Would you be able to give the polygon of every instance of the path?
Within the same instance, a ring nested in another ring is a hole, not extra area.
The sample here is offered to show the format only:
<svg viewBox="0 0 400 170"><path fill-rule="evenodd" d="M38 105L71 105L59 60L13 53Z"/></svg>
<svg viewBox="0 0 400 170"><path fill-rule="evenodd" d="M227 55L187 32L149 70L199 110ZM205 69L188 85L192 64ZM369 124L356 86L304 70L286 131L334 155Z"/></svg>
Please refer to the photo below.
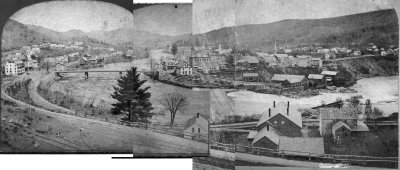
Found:
<svg viewBox="0 0 400 170"><path fill-rule="evenodd" d="M23 108L34 108L37 113L51 116L69 125L78 127L89 134L84 137L80 136L76 136L80 143L90 146L92 152L99 152L103 151L108 152L114 152L153 154L157 155L158 153L171 154L179 153L183 155L199 155L208 153L208 144L203 143L177 137L168 135L165 135L137 128L131 127L95 120L69 115L53 112L40 108L31 105L15 99L7 95L4 90L10 83L2 84L1 95L2 99L13 101ZM36 104L43 104L47 107L57 107L45 100L34 90L37 83L37 79L35 79L29 89L31 95ZM66 111L69 109L62 109Z"/></svg>

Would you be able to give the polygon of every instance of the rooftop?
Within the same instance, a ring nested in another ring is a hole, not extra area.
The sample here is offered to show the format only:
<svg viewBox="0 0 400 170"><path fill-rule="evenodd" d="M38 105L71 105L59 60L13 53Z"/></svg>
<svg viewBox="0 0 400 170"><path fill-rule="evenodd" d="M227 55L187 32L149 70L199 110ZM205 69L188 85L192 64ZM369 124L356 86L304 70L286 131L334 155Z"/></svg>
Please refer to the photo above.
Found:
<svg viewBox="0 0 400 170"><path fill-rule="evenodd" d="M289 107L289 116L287 113L287 103L283 102L278 102L280 103L277 103L275 108L271 108L271 115L269 118L269 111L267 110L263 112L259 121L257 125L258 126L262 124L272 118L278 114L280 114L287 118L300 127L302 127L302 118L301 113L296 110L298 109L290 109Z"/></svg>
<svg viewBox="0 0 400 170"><path fill-rule="evenodd" d="M283 81L287 80L291 83L297 83L302 81L305 77L304 75L295 75L279 74L274 74L274 76L270 79L273 81Z"/></svg>
<svg viewBox="0 0 400 170"><path fill-rule="evenodd" d="M206 129L208 129L208 121L205 119L200 115L196 115L186 121L184 127L184 129L186 129L190 127L195 124L197 124L202 127Z"/></svg>
<svg viewBox="0 0 400 170"><path fill-rule="evenodd" d="M322 71L321 74L325 75L329 75L334 76L338 73L335 71Z"/></svg>
<svg viewBox="0 0 400 170"><path fill-rule="evenodd" d="M260 131L254 136L254 139L252 143L253 144L257 142L263 138L264 137L268 138L270 140L276 144L278 145L279 143L279 136L280 138L279 132L278 132L271 126L269 126L269 130L268 131L266 127L264 128Z"/></svg>
<svg viewBox="0 0 400 170"><path fill-rule="evenodd" d="M258 77L258 73L243 73L243 77Z"/></svg>
<svg viewBox="0 0 400 170"><path fill-rule="evenodd" d="M308 77L308 79L323 79L324 75L320 74L309 74Z"/></svg>

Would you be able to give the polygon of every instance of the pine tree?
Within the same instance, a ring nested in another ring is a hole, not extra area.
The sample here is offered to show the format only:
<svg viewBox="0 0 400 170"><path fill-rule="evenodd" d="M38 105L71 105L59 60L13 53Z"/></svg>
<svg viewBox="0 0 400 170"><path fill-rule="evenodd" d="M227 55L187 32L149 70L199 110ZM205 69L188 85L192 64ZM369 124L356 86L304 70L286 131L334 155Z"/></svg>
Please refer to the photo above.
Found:
<svg viewBox="0 0 400 170"><path fill-rule="evenodd" d="M172 44L171 51L172 55L176 56L175 55L177 54L178 48L176 44L174 44L176 43Z"/></svg>
<svg viewBox="0 0 400 170"><path fill-rule="evenodd" d="M367 99L365 105L365 107L364 112L367 118L370 119L372 118L372 108L370 99Z"/></svg>
<svg viewBox="0 0 400 170"><path fill-rule="evenodd" d="M117 111L113 114L126 114L129 121L136 121L147 122L149 118L153 115L150 112L153 108L149 100L151 95L147 90L151 87L140 88L147 80L140 80L139 75L136 70L136 67L132 67L125 76L121 76L121 78L117 80L118 82L118 87L114 86L114 92L111 96L119 102L112 104L114 106L113 110Z"/></svg>

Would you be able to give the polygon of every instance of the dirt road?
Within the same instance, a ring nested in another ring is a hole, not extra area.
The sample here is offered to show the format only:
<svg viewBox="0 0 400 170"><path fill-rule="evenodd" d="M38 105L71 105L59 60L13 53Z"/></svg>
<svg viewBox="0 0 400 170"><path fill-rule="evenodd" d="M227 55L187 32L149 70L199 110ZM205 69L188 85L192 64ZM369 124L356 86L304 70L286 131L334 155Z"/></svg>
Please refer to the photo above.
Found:
<svg viewBox="0 0 400 170"><path fill-rule="evenodd" d="M73 141L84 148L89 148L90 152L103 152L134 153L138 154L142 153L147 154L154 154L159 153L172 154L181 153L185 155L196 154L208 154L208 144L198 142L177 137L160 134L146 130L94 120L53 112L40 108L31 105L17 100L7 95L4 90L11 82L6 84L2 84L2 90L1 98L8 100L13 101L23 108L34 108L36 113L53 117L55 121L53 125L65 131L64 135L68 140ZM29 93L36 104L50 108L57 107L42 98L35 89L37 85L40 75L33 73L30 76L34 77L32 84L29 88Z"/></svg>

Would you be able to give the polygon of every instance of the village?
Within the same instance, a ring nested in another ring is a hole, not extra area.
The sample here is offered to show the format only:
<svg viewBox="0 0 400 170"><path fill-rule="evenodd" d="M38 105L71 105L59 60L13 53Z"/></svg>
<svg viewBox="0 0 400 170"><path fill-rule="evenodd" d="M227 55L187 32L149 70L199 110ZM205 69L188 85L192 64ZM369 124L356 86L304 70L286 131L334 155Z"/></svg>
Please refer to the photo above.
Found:
<svg viewBox="0 0 400 170"><path fill-rule="evenodd" d="M247 50L237 51L230 48L222 48L222 45L204 47L178 47L175 45L169 46L165 49L158 50L157 54L151 55L151 61L152 69L159 73L158 80L168 83L185 87L205 88L244 89L260 93L284 95L297 98L318 95L320 91L341 92L354 92L344 87L351 86L360 78L350 74L339 62L347 59L396 56L399 49L391 45L389 49L379 48L371 42L369 46L361 51L357 48L353 49L336 47L330 48L322 48L321 46L296 48L278 48L275 43L275 49L273 53L263 52L252 52Z"/></svg>

